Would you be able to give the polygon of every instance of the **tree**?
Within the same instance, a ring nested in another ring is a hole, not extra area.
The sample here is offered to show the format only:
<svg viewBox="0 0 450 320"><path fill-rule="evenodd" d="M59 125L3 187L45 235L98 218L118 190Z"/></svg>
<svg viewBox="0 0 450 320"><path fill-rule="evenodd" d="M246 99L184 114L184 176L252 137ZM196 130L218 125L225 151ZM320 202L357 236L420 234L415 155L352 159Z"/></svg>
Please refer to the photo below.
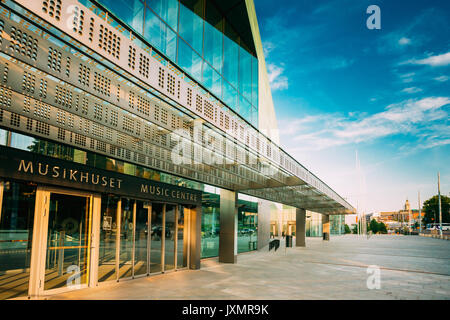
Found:
<svg viewBox="0 0 450 320"><path fill-rule="evenodd" d="M423 212L426 212L422 221L424 225L431 223L439 223L439 214L438 199L438 195L436 195L431 198L425 201L423 205ZM450 223L450 198L446 196L441 195L442 222L445 223Z"/></svg>
<svg viewBox="0 0 450 320"><path fill-rule="evenodd" d="M352 233L350 228L346 223L344 227L345 231L345 235L346 234Z"/></svg>
<svg viewBox="0 0 450 320"><path fill-rule="evenodd" d="M387 229L386 225L382 222L381 222L378 224L379 232L385 234L387 233Z"/></svg>
<svg viewBox="0 0 450 320"><path fill-rule="evenodd" d="M358 234L358 226L359 225L355 224L353 230L353 234Z"/></svg>
<svg viewBox="0 0 450 320"><path fill-rule="evenodd" d="M378 222L374 219L373 218L370 222L368 230L371 230L375 235L379 230L379 226Z"/></svg>

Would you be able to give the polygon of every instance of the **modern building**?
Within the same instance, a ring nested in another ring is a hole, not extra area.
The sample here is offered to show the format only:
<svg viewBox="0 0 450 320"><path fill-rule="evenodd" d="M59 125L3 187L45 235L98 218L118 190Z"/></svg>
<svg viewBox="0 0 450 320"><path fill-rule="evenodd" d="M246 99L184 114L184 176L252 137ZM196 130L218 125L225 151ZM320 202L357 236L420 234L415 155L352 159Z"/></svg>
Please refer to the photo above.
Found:
<svg viewBox="0 0 450 320"><path fill-rule="evenodd" d="M270 240L271 212L281 212L284 205L295 214L296 245L305 246L307 212L313 212L321 233L330 233L330 216L355 212L350 204L278 146L277 126L253 0L175 0L3 0L0 5L0 298L32 297L179 270L201 268L201 258L218 256L221 263L236 263L238 253L254 250L266 250Z"/></svg>

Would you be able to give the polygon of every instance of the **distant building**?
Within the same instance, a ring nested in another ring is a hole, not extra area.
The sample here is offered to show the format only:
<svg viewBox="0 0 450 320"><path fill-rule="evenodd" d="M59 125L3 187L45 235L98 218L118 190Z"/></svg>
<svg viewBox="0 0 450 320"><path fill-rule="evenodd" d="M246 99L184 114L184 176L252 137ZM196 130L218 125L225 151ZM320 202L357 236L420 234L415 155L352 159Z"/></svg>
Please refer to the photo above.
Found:
<svg viewBox="0 0 450 320"><path fill-rule="evenodd" d="M377 218L377 222L382 222L386 224L388 230L396 230L402 228L400 227L409 226L411 219L411 227L417 222L419 223L419 209L412 209L408 199L407 199L402 210L396 211L380 212ZM423 211L420 216L422 219L424 215Z"/></svg>

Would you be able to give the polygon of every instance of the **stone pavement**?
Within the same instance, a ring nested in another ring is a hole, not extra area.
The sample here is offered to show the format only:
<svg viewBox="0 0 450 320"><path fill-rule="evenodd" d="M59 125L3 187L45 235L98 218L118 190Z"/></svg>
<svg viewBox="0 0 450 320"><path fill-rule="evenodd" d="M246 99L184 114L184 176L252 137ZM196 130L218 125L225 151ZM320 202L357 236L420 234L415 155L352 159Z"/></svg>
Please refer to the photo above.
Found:
<svg viewBox="0 0 450 320"><path fill-rule="evenodd" d="M353 235L331 237L331 241L325 242L318 238L307 238L307 248L280 248L276 253L265 251L248 253L239 255L237 264L219 264L217 258L202 260L202 269L181 271L116 283L96 288L84 289L47 297L49 299L219 299L387 299L443 299L450 300L450 241L414 236L378 235L367 238ZM370 264L380 266L380 289L368 289L367 284L368 275L367 268Z"/></svg>

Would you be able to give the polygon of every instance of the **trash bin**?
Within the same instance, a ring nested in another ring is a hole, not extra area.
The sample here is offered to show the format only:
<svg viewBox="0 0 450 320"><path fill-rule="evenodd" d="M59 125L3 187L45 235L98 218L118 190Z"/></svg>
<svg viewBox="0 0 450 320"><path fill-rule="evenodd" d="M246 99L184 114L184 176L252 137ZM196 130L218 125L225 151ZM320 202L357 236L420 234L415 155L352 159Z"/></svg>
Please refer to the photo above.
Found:
<svg viewBox="0 0 450 320"><path fill-rule="evenodd" d="M323 234L323 240L329 241L329 233L325 232Z"/></svg>
<svg viewBox="0 0 450 320"><path fill-rule="evenodd" d="M290 235L286 235L285 240L286 238L286 247L292 247L292 236Z"/></svg>

